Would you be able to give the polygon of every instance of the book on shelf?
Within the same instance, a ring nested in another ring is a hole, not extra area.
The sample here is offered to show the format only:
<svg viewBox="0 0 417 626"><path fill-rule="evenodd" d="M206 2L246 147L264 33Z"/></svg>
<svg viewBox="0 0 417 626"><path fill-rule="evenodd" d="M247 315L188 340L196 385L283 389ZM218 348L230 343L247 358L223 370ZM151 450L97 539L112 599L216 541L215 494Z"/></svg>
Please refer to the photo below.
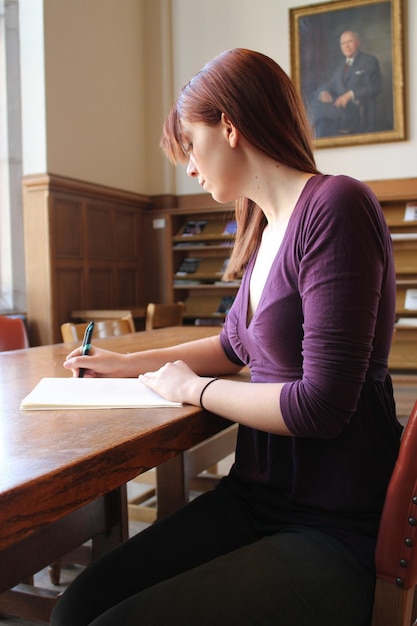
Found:
<svg viewBox="0 0 417 626"><path fill-rule="evenodd" d="M229 220L226 224L222 234L225 235L229 235L234 236L236 233L237 229L237 225L236 220Z"/></svg>
<svg viewBox="0 0 417 626"><path fill-rule="evenodd" d="M395 326L396 328L400 327L401 328L403 327L408 328L412 327L417 329L417 318L415 317L405 317L401 318L400 318L396 321Z"/></svg>
<svg viewBox="0 0 417 626"><path fill-rule="evenodd" d="M206 293L193 293L186 298L185 303L185 317L188 319L222 319L229 310L235 295L230 294L222 296L221 294Z"/></svg>
<svg viewBox="0 0 417 626"><path fill-rule="evenodd" d="M186 257L188 258L183 259L176 273L177 276L185 275L195 273L199 266L202 259L198 258Z"/></svg>
<svg viewBox="0 0 417 626"><path fill-rule="evenodd" d="M194 278L200 280L213 282L223 275L227 267L229 260L228 258L220 257L206 257L202 258L186 257L181 262L174 276L178 279Z"/></svg>
<svg viewBox="0 0 417 626"><path fill-rule="evenodd" d="M408 202L406 205L405 213L404 217L404 221L407 222L413 221L417 221L417 202L412 201L414 202Z"/></svg>
<svg viewBox="0 0 417 626"><path fill-rule="evenodd" d="M175 287L180 287L184 288L185 287L198 286L202 284L203 283L199 280L186 278L187 277L179 277L179 278L173 281L174 288Z"/></svg>
<svg viewBox="0 0 417 626"><path fill-rule="evenodd" d="M241 279L237 279L235 280L228 281L222 280L215 280L213 284L217 286L222 286L235 287L239 287L241 283Z"/></svg>
<svg viewBox="0 0 417 626"><path fill-rule="evenodd" d="M195 236L201 234L204 230L207 224L207 220L188 220L182 228L181 235L185 237L190 237Z"/></svg>
<svg viewBox="0 0 417 626"><path fill-rule="evenodd" d="M34 388L21 402L20 408L24 410L81 409L130 408L177 407L182 404L169 401L147 387L137 378L49 378L42 378Z"/></svg>
<svg viewBox="0 0 417 626"><path fill-rule="evenodd" d="M404 304L404 308L409 311L415 311L417 314L417 289L407 289L405 293Z"/></svg>
<svg viewBox="0 0 417 626"><path fill-rule="evenodd" d="M222 266L218 273L220 274L224 274L227 269L230 259L231 258L227 258L225 259L224 260Z"/></svg>
<svg viewBox="0 0 417 626"><path fill-rule="evenodd" d="M231 307L235 298L235 296L229 295L224 295L226 296L222 296L218 307L216 311L217 314L227 314Z"/></svg>
<svg viewBox="0 0 417 626"><path fill-rule="evenodd" d="M219 327L223 326L224 322L224 320L223 319L215 318L196 318L194 321L194 325L197 326L212 326Z"/></svg>
<svg viewBox="0 0 417 626"><path fill-rule="evenodd" d="M208 245L206 242L192 241L187 240L189 241L183 241L175 242L174 244L174 248L180 248L182 249L200 247L204 247Z"/></svg>

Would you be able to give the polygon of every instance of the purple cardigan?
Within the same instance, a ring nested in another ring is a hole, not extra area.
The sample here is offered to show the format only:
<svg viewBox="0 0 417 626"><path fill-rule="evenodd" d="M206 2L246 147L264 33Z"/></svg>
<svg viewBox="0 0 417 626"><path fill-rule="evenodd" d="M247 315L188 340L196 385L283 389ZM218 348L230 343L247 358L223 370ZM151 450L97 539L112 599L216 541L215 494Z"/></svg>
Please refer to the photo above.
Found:
<svg viewBox="0 0 417 626"><path fill-rule="evenodd" d="M251 498L251 506L256 507L273 522L301 524L326 530L346 542L366 564L372 567L375 540L386 487L398 452L401 428L396 419L391 380L386 369L395 318L395 275L390 235L380 205L368 186L347 177L317 175L308 181L291 216L284 239L274 261L258 307L250 324L246 323L250 277L256 254L249 262L239 291L221 334L222 347L232 361L249 365L252 382L284 382L280 406L285 422L294 436L279 436L240 426L235 461L229 480L232 487Z"/></svg>

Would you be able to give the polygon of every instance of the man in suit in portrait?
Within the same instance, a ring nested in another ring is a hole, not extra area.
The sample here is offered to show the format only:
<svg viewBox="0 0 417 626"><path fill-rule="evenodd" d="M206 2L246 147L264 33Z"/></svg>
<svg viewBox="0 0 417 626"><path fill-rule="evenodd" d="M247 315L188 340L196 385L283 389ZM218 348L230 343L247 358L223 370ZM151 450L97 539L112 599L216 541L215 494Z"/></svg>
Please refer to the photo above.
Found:
<svg viewBox="0 0 417 626"><path fill-rule="evenodd" d="M376 130L376 104L375 100L381 89L381 74L378 60L374 56L361 51L359 38L356 32L348 30L342 33L340 39L340 47L344 57L336 68L329 81L320 87L310 107L310 112L314 126L316 137L336 136L342 134L350 134L372 132Z"/></svg>

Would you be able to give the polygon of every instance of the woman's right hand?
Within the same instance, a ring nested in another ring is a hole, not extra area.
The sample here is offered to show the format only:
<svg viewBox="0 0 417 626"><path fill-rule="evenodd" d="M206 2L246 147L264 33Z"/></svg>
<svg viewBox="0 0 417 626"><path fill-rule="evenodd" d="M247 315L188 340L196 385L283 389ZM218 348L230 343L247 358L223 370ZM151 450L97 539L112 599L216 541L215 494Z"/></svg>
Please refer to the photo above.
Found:
<svg viewBox="0 0 417 626"><path fill-rule="evenodd" d="M73 373L73 377L78 377L80 367L85 369L84 377L122 377L127 375L122 372L127 368L122 367L126 355L117 353L92 346L88 355L82 356L82 346L80 346L69 353L63 365L66 369L70 369Z"/></svg>

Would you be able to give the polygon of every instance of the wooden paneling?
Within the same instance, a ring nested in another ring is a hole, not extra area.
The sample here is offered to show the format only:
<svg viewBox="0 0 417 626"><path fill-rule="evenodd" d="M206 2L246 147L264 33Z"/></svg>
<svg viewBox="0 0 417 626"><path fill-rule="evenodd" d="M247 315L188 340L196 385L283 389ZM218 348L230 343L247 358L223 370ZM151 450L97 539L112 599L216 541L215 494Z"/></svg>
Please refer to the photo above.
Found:
<svg viewBox="0 0 417 626"><path fill-rule="evenodd" d="M61 342L60 325L69 319L73 309L128 308L146 305L146 299L144 280L143 233L142 219L144 214L151 206L151 198L59 177L46 175L24 178L23 183L26 263L27 269L27 309L30 341L31 345Z"/></svg>

